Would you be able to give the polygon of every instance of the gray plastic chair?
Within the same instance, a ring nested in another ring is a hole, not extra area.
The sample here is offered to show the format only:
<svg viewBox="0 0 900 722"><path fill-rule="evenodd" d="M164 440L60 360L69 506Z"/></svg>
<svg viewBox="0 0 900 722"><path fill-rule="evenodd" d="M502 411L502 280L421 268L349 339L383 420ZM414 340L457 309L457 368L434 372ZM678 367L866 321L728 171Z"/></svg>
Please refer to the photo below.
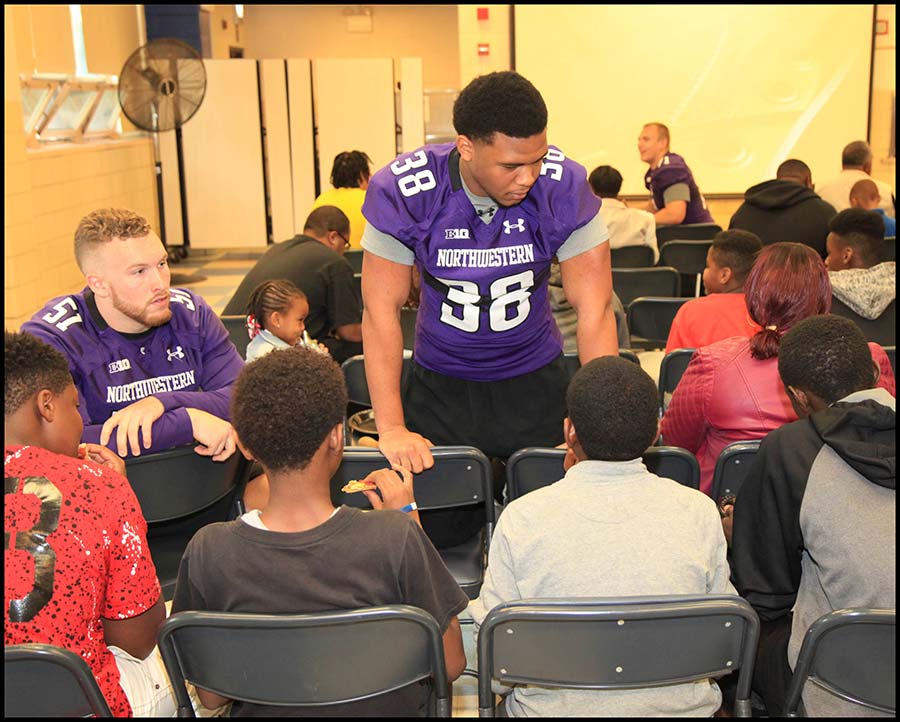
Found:
<svg viewBox="0 0 900 722"><path fill-rule="evenodd" d="M696 349L689 348L685 349L675 349L665 354L661 362L659 374L659 393L661 414L664 414L668 406L671 396L684 373Z"/></svg>
<svg viewBox="0 0 900 722"><path fill-rule="evenodd" d="M356 274L362 274L362 267L364 251L361 249L350 248L345 250L343 256L348 262L355 275Z"/></svg>
<svg viewBox="0 0 900 722"><path fill-rule="evenodd" d="M654 254L653 250L650 246L642 245L634 245L610 249L611 261L611 267L618 268L635 268L652 267L654 264Z"/></svg>
<svg viewBox="0 0 900 722"><path fill-rule="evenodd" d="M80 655L62 648L46 644L5 645L4 656L4 717L85 717L89 716L112 717L110 709L88 664Z"/></svg>
<svg viewBox="0 0 900 722"><path fill-rule="evenodd" d="M569 379L570 380L581 367L581 363L577 352L573 353L564 353L564 359ZM638 355L629 349L625 349L619 348L619 356L640 366L641 364Z"/></svg>
<svg viewBox="0 0 900 722"><path fill-rule="evenodd" d="M490 461L479 449L463 446L431 447L435 465L414 476L415 498L420 511L466 507L483 518L483 529L463 544L438 550L443 560L456 581L471 600L477 597L482 584L490 542L496 518L492 488L492 469ZM381 451L359 447L345 447L341 465L331 481L331 497L334 504L366 509L371 507L365 495L361 493L345 494L340 488L351 480L364 478L374 470L391 467Z"/></svg>
<svg viewBox="0 0 900 722"><path fill-rule="evenodd" d="M541 487L548 486L562 478L565 474L563 466L566 450L557 448L528 447L518 450L508 460L506 470L507 483L506 487L509 502ZM699 489L700 469L696 457L685 449L669 446L654 446L647 449L642 458L649 471L663 477L672 479L690 488Z"/></svg>
<svg viewBox="0 0 900 722"><path fill-rule="evenodd" d="M195 716L184 682L188 681L199 687L235 700L275 706L312 707L366 700L428 678L433 683L433 716L449 717L451 707L441 631L435 619L425 611L408 605L390 605L356 610L290 615L278 615L190 611L175 613L161 626L158 637L159 649L173 685L181 718Z"/></svg>
<svg viewBox="0 0 900 722"><path fill-rule="evenodd" d="M760 440L737 441L724 448L718 457L714 471L711 493L713 500L717 502L724 496L733 495L737 496L753 460L759 450Z"/></svg>
<svg viewBox="0 0 900 722"><path fill-rule="evenodd" d="M675 268L668 266L659 266L650 268L611 268L614 289L626 310L631 302L635 299L642 296L667 297L679 297L681 285L680 275Z"/></svg>
<svg viewBox="0 0 900 722"><path fill-rule="evenodd" d="M246 316L240 315L222 315L220 319L228 332L230 339L235 346L242 359L246 359L246 350L250 340L247 327L247 320Z"/></svg>
<svg viewBox="0 0 900 722"><path fill-rule="evenodd" d="M722 229L717 223L701 223L699 224L669 224L657 226L656 232L658 245L661 245L672 240L712 240Z"/></svg>
<svg viewBox="0 0 900 722"><path fill-rule="evenodd" d="M684 277L682 281L683 292L688 292L687 279L694 286L693 293L695 297L700 297L702 274L704 270L708 251L712 244L712 239L688 239L679 235L677 238L663 243L660 247L660 265L671 266L677 269Z"/></svg>
<svg viewBox="0 0 900 722"><path fill-rule="evenodd" d="M798 718L804 685L809 681L845 700L888 714L895 715L895 647L896 643L895 610L882 610L856 608L835 611L822 616L809 627L803 641L787 696L784 715Z"/></svg>
<svg viewBox="0 0 900 722"><path fill-rule="evenodd" d="M627 320L630 333L632 347L643 348L665 348L673 321L681 306L690 299L686 298L646 297L637 297L628 305Z"/></svg>
<svg viewBox="0 0 900 722"><path fill-rule="evenodd" d="M884 244L882 256L882 261L896 261L896 236L886 236L884 239Z"/></svg>
<svg viewBox="0 0 900 722"><path fill-rule="evenodd" d="M759 632L759 617L746 601L733 595L572 599L526 599L496 607L486 616L478 635L479 683L479 716L494 717L495 697L490 686L493 680L505 685L534 684L549 687L596 689L644 688L716 677L739 670L735 716L750 717L750 687Z"/></svg>
<svg viewBox="0 0 900 722"><path fill-rule="evenodd" d="M172 598L179 565L185 549L193 534L205 524L232 519L242 511L241 497L252 466L238 450L222 463L194 452L194 445L188 445L153 454L130 457L126 460L127 477L141 507L142 513L148 524L148 544L166 600Z"/></svg>

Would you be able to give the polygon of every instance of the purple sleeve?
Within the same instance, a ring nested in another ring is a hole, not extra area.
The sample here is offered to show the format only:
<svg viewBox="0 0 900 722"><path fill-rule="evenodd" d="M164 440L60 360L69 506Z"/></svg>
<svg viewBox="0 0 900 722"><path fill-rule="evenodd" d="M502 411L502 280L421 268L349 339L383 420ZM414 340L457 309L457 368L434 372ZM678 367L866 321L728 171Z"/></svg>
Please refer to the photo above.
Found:
<svg viewBox="0 0 900 722"><path fill-rule="evenodd" d="M244 363L230 339L227 331L221 321L207 304L195 296L200 314L200 332L203 339L201 353L203 359L202 372L198 383L203 391L182 391L164 392L153 394L162 402L166 412L181 408L195 408L205 411L223 419L230 420L230 411L229 406L232 387L243 367ZM154 443L156 432L154 428Z"/></svg>
<svg viewBox="0 0 900 722"><path fill-rule="evenodd" d="M447 156L452 151L454 143L438 146L427 146L410 153L402 154L391 164L380 169L371 177L362 208L362 212L368 222L378 231L393 236L413 251L417 240L427 234L430 220L451 191L447 168ZM423 188L405 196L400 183L408 184L407 188Z"/></svg>

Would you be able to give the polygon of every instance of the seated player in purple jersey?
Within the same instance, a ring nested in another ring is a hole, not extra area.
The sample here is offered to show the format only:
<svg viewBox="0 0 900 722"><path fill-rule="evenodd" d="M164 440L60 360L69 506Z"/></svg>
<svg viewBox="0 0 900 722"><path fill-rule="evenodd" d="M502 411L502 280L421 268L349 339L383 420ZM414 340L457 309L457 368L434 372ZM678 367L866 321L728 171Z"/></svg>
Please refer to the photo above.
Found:
<svg viewBox="0 0 900 722"><path fill-rule="evenodd" d="M80 412L84 422L83 441L108 445L122 456L158 451L198 441L196 452L221 461L236 451L228 408L232 385L244 364L218 317L200 296L185 289L171 289L166 250L146 219L126 209L100 209L82 219L75 233L75 256L88 284L80 293L54 298L21 327L25 330L60 350L67 358L81 401Z"/></svg>
<svg viewBox="0 0 900 722"><path fill-rule="evenodd" d="M641 160L649 165L645 180L645 186L653 195L646 209L654 214L657 225L677 224L714 223L713 219L706 206L706 202L695 181L691 171L682 157L669 151L670 143L669 129L661 123L649 123L643 127L638 140L638 148Z"/></svg>
<svg viewBox="0 0 900 722"><path fill-rule="evenodd" d="M523 446L560 444L566 384L561 338L550 311L547 282L553 257L559 259L565 293L578 315L577 341L582 363L601 355L618 353L607 233L596 198L587 183L585 169L546 142L547 110L539 91L520 74L508 70L475 78L459 95L452 115L458 136L454 143L429 145L404 155L372 176L362 211L368 222L363 234L363 337L366 370L382 452L393 462L418 472L433 465L429 445L462 444L476 446L491 457L505 458ZM408 297L414 264L422 275L412 372L401 396L402 339L399 310ZM422 523L432 533L425 514Z"/></svg>

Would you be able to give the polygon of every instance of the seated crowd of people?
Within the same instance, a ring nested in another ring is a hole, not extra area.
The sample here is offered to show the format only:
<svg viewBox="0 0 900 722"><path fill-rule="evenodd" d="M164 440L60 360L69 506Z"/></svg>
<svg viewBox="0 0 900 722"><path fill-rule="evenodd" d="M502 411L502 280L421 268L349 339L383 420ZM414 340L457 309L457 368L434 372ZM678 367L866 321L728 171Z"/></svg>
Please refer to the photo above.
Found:
<svg viewBox="0 0 900 722"><path fill-rule="evenodd" d="M656 225L712 221L684 159L669 152L669 129L657 122L643 127L638 144L652 198L647 210L630 209L618 198L623 176L607 165L590 174L546 142L546 109L536 88L514 72L477 77L460 95L453 110L458 142L414 151L371 175L369 157L358 151L338 155L331 177L346 211L324 201L311 210L303 234L271 246L236 291L224 313L246 315L250 342L243 360L217 315L199 293L171 287L166 250L147 220L126 209L100 209L82 218L75 233L74 255L87 283L82 292L50 299L18 332L5 332L6 646L36 642L74 649L86 660L115 716L175 716L177 703L155 642L167 610L148 543L148 529L122 460L186 445L217 463L239 453L254 464L240 515L201 527L183 553L169 613L202 611L290 614L404 604L428 611L441 629L447 677L454 682L468 666L459 616L468 610L476 632L497 605L530 598L741 595L763 622L752 686L770 716L781 715L803 634L820 615L838 608L895 608L895 376L889 356L851 321L830 313L834 296L865 318L877 318L895 298L894 263L883 261L885 195L868 178L872 153L852 143L845 150L847 208L840 211L815 194L808 167L794 159L780 165L776 178L749 189L744 204L709 246L703 279L706 295L684 303L673 321L666 349L697 349L662 416L657 383L642 367L615 354L629 344L623 309L611 285L609 247L649 245L658 261ZM636 690L563 689L521 684L499 690L506 716L708 716L730 713L733 675ZM499 513L479 594L470 602L441 553L480 532L484 521L467 509L418 511L414 476L434 464L430 448L473 445L490 458ZM343 459L348 396L340 362L363 353L385 467L365 477L369 512L333 503L330 484ZM271 715L421 716L427 712L428 685L414 684L376 697L331 707L279 708L190 687L196 714ZM505 460L526 446L565 447L564 477L510 502L504 497ZM730 442L762 440L739 495L720 505L711 496L715 462ZM682 447L700 462L699 490L649 472L641 456L656 444ZM421 301L412 371L401 379L399 310L412 293L415 267ZM816 717L855 714L859 708L807 684L805 710ZM364 248L361 298L344 250ZM581 357L574 377L564 371L563 348ZM510 107L488 114L501 90ZM552 322L557 312L569 313L569 330ZM425 192L440 193L444 204L421 201Z"/></svg>

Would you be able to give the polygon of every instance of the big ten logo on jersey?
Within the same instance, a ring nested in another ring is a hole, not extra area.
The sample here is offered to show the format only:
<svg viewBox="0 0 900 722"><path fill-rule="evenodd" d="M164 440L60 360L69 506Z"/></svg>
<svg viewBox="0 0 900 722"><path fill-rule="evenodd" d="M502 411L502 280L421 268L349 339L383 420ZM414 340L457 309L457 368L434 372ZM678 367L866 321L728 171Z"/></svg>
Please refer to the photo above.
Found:
<svg viewBox="0 0 900 722"><path fill-rule="evenodd" d="M557 149L550 147L544 159L540 174L549 176L552 180L561 181L564 169L562 163L565 159L565 155Z"/></svg>
<svg viewBox="0 0 900 722"><path fill-rule="evenodd" d="M42 320L53 325L61 331L65 331L72 325L78 323L82 323L82 318L78 311L75 300L70 296L63 299L53 306L52 310L43 316Z"/></svg>
<svg viewBox="0 0 900 722"><path fill-rule="evenodd" d="M400 176L397 181L401 194L405 197L411 197L422 191L432 190L437 184L435 177L430 169L415 170L428 164L429 159L424 150L418 150L405 159L396 161L389 166L392 173L396 176Z"/></svg>
<svg viewBox="0 0 900 722"><path fill-rule="evenodd" d="M176 302L185 305L189 310L194 311L196 307L189 293L184 290L176 288L170 288L170 302Z"/></svg>
<svg viewBox="0 0 900 722"><path fill-rule="evenodd" d="M4 529L5 552L15 551L24 552L32 557L33 566L29 564L31 576L24 581L11 574L16 583L12 586L13 596L9 601L8 618L11 622L27 622L34 618L52 597L55 572L56 554L47 540L49 535L56 531L59 523L62 495L58 488L46 478L36 477L5 477ZM10 547L11 535L14 535L13 548ZM21 482L23 492L17 494ZM26 565L22 564L15 568L20 569ZM10 566L6 566L6 571L10 572ZM10 581L7 577L7 590Z"/></svg>

